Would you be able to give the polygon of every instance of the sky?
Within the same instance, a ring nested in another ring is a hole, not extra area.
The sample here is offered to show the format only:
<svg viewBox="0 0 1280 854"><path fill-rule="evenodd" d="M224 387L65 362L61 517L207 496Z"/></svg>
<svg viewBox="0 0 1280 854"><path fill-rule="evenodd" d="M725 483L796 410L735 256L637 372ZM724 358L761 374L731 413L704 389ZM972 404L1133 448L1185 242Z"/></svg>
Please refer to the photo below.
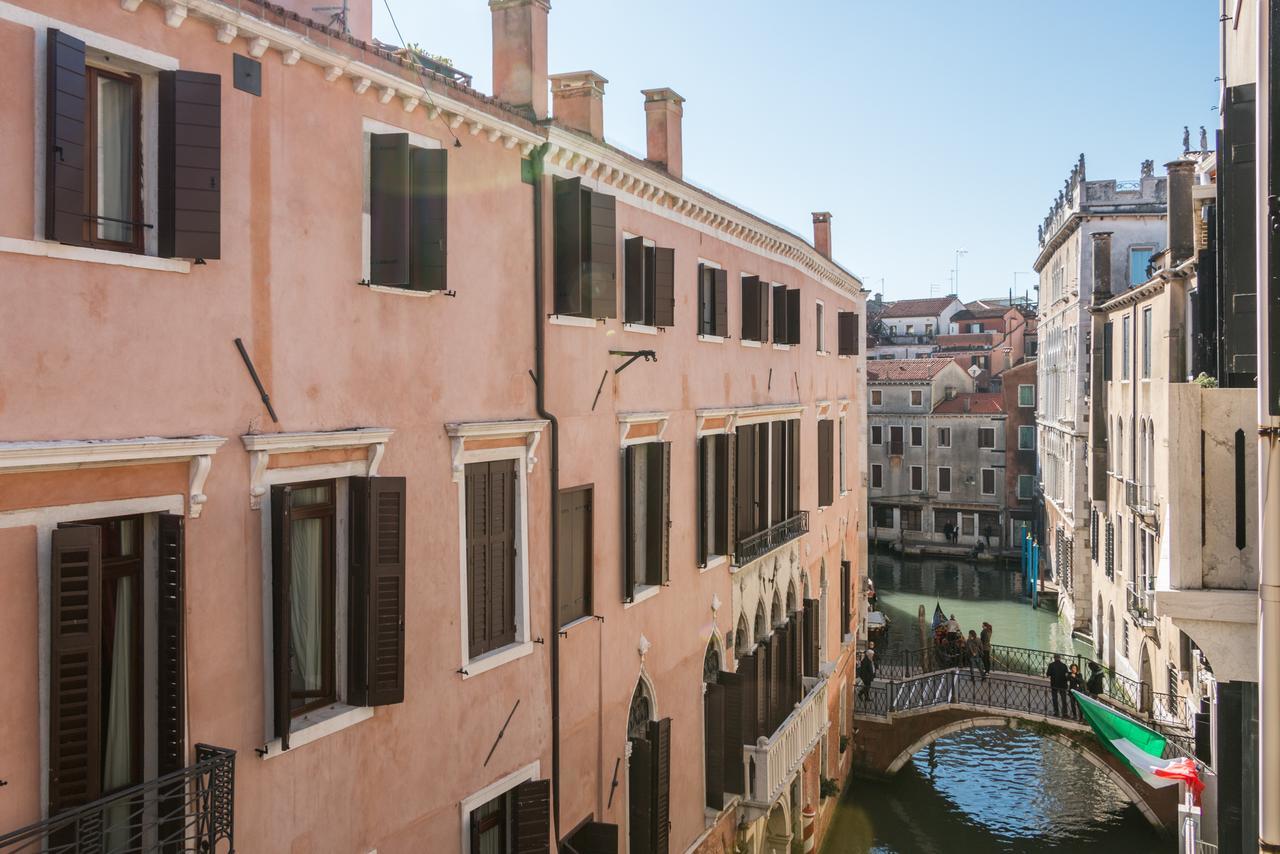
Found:
<svg viewBox="0 0 1280 854"><path fill-rule="evenodd" d="M1036 230L1080 153L1085 153L1087 178L1137 179L1141 161L1152 158L1158 169L1181 153L1183 125L1190 126L1195 148L1202 123L1212 137L1218 118L1218 4L1212 0L791 0L552 0L549 27L550 73L590 69L609 79L605 91L605 138L618 147L643 155L645 135L642 89L669 86L686 98L683 128L685 179L809 239L812 211L833 212L833 258L887 300L952 293L957 249L968 250L959 260L958 293L963 300L1006 295L1016 282L1019 294L1033 288ZM481 92L492 92L490 14L485 0L374 0L374 36L399 44L384 2L389 4L404 39L453 60Z"/></svg>

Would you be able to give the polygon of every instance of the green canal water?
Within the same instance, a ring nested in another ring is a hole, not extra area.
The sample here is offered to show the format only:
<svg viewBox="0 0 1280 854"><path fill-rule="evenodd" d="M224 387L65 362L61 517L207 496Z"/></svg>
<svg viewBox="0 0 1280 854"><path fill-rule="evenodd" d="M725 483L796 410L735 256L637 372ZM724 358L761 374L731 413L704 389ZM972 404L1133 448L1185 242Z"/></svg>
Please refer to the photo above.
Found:
<svg viewBox="0 0 1280 854"><path fill-rule="evenodd" d="M946 736L917 754L889 780L854 779L840 802L822 854L1039 854L1043 852L1087 852L1091 854L1143 854L1170 851L1174 843L1162 839L1106 775L1064 746L1028 731L982 728ZM1075 642L1053 612L1032 609L1023 596L1021 575L1014 569L947 560L902 558L872 553L871 572L882 608L892 620L887 646L889 650L918 648L917 609L922 604L931 619L936 602L965 629L980 629L983 620L993 623L995 644L1089 653L1089 647Z"/></svg>

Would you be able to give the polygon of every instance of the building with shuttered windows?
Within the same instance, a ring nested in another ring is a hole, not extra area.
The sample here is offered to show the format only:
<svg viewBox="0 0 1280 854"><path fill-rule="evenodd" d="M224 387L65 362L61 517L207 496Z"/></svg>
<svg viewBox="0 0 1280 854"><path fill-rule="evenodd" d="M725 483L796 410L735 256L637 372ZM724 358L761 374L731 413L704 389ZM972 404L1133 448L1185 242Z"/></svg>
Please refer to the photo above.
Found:
<svg viewBox="0 0 1280 854"><path fill-rule="evenodd" d="M6 697L0 713L0 846L22 842L167 850L535 852L564 841L580 852L761 851L788 846L811 819L821 833L835 808L822 780L844 781L850 766L853 637L865 548L865 296L859 280L831 259L831 214L816 212L811 240L790 233L682 180L682 98L669 88L644 91L648 156L636 158L605 142L600 74L547 74L545 0L492 0L495 93L476 92L468 75L426 55L374 43L369 0L323 22L307 1L20 0L0 4L0 62L14 94L0 105L0 139L13 156L0 175L0 285L12 310L0 317L0 566Z"/></svg>

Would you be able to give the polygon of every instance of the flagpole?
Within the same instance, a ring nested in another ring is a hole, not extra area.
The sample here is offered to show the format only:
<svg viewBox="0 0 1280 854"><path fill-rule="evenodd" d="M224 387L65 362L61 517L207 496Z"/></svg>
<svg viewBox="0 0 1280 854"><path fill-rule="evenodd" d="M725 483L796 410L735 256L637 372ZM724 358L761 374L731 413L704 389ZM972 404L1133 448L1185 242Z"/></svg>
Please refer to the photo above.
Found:
<svg viewBox="0 0 1280 854"><path fill-rule="evenodd" d="M1258 764L1259 806L1258 847L1261 852L1280 852L1280 445L1280 419L1270 417L1268 390L1272 381L1268 355L1280 342L1269 341L1270 293L1270 249L1274 241L1270 226L1270 139L1280 128L1271 128L1270 85L1270 19L1271 3L1259 2L1253 7L1258 15L1256 111L1255 143L1257 296L1258 364L1257 387L1258 393L1259 543L1258 686Z"/></svg>

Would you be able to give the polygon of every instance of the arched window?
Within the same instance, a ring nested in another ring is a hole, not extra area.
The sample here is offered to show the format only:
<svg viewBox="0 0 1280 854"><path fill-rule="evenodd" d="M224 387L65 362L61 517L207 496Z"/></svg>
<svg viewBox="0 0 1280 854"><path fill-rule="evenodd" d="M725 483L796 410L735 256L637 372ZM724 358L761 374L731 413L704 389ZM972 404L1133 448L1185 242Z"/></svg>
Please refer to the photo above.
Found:
<svg viewBox="0 0 1280 854"><path fill-rule="evenodd" d="M788 587L786 598L786 612L788 615L795 612L797 609L796 592L796 584L792 583Z"/></svg>
<svg viewBox="0 0 1280 854"><path fill-rule="evenodd" d="M776 627L781 625L786 622L787 616L783 609L781 595L775 586L771 616L772 625Z"/></svg>
<svg viewBox="0 0 1280 854"><path fill-rule="evenodd" d="M753 640L756 645L760 644L764 639L768 631L768 625L763 600L758 603L754 624L754 629Z"/></svg>
<svg viewBox="0 0 1280 854"><path fill-rule="evenodd" d="M1119 476L1123 477L1124 469L1124 422L1122 416L1118 416L1116 428L1115 461L1114 470Z"/></svg>
<svg viewBox="0 0 1280 854"><path fill-rule="evenodd" d="M752 647L752 643L748 625L745 614L740 614L737 624L734 641L735 643L735 655L739 658L750 653Z"/></svg>
<svg viewBox="0 0 1280 854"><path fill-rule="evenodd" d="M703 681L706 683L716 683L718 679L718 675L721 669L721 658L717 642L714 636L709 640L704 657L704 664Z"/></svg>
<svg viewBox="0 0 1280 854"><path fill-rule="evenodd" d="M644 739L648 737L649 723L653 718L654 703L645 680L641 678L637 683L631 702L628 719L628 738Z"/></svg>

